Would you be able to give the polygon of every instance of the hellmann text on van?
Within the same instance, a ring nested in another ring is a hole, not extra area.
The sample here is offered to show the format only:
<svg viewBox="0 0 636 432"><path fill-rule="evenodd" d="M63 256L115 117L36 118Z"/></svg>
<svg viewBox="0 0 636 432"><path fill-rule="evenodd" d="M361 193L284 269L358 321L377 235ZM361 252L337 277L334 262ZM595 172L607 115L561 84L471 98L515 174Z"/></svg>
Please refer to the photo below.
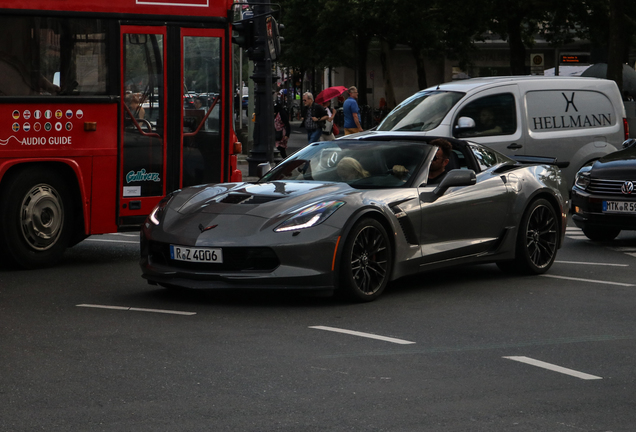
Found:
<svg viewBox="0 0 636 432"><path fill-rule="evenodd" d="M535 117L532 118L534 125L534 130L560 129L565 128L582 128L608 126L612 126L611 113L606 114L566 116L557 116Z"/></svg>

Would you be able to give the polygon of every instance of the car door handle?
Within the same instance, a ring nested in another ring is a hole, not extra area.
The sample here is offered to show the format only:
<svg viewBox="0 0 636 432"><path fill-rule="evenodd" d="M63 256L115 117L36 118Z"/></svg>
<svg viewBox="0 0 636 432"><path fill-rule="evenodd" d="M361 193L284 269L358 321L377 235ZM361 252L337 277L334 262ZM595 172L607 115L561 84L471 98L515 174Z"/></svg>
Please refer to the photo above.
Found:
<svg viewBox="0 0 636 432"><path fill-rule="evenodd" d="M522 145L515 143L513 143L506 147L509 149L514 150L519 149L523 147Z"/></svg>

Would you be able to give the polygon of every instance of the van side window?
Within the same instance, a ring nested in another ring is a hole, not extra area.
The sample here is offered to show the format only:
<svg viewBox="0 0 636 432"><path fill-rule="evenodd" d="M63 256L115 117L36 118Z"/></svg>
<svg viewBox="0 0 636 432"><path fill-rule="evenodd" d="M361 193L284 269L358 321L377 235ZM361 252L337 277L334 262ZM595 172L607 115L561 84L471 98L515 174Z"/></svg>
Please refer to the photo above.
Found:
<svg viewBox="0 0 636 432"><path fill-rule="evenodd" d="M475 123L475 128L459 130L454 135L458 137L492 136L499 135L509 135L514 134L517 129L516 106L514 96L510 93L504 93L480 98L468 104L457 114L454 126L457 125L459 117L468 117L473 119Z"/></svg>

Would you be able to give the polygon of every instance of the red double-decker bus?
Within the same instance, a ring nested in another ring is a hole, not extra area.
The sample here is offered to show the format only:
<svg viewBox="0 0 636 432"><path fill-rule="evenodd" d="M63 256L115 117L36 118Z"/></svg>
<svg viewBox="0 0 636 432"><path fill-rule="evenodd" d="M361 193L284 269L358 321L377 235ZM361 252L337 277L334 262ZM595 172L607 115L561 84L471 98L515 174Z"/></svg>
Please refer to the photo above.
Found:
<svg viewBox="0 0 636 432"><path fill-rule="evenodd" d="M0 3L0 256L10 263L27 269L51 264L58 260L65 249L90 235L137 229L159 200L172 190L195 184L242 180L235 156L241 149L232 128L231 21L232 0L32 0Z"/></svg>

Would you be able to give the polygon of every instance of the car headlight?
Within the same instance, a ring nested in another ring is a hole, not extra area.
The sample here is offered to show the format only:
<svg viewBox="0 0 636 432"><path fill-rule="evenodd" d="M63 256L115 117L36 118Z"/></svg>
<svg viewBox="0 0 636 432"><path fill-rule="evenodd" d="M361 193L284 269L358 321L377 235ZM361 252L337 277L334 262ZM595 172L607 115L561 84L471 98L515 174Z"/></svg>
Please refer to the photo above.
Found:
<svg viewBox="0 0 636 432"><path fill-rule="evenodd" d="M587 190L586 189L590 183L590 176L589 172L584 172L582 173L580 172L576 174L575 181L575 186L583 190Z"/></svg>
<svg viewBox="0 0 636 432"><path fill-rule="evenodd" d="M170 194L165 197L157 204L148 217L148 221L149 220L155 225L159 225L162 214L164 210L167 206L171 199L174 194Z"/></svg>
<svg viewBox="0 0 636 432"><path fill-rule="evenodd" d="M309 205L298 210L289 218L275 229L273 230L276 232L283 232L307 228L318 225L323 222L339 208L346 203L339 201L326 201Z"/></svg>

